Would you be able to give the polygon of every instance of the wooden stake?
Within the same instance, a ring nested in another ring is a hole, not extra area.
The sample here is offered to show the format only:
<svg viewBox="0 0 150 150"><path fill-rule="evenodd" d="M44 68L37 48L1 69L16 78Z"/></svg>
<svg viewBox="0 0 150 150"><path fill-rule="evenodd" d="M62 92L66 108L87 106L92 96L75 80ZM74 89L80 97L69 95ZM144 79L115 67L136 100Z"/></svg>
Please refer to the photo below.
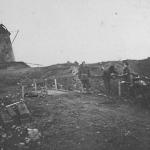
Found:
<svg viewBox="0 0 150 150"><path fill-rule="evenodd" d="M36 80L32 81L34 82L34 89L36 93L37 91L37 85Z"/></svg>
<svg viewBox="0 0 150 150"><path fill-rule="evenodd" d="M47 79L45 79L45 93L48 94L48 90L47 83Z"/></svg>
<svg viewBox="0 0 150 150"><path fill-rule="evenodd" d="M45 79L45 90L47 90L47 79Z"/></svg>
<svg viewBox="0 0 150 150"><path fill-rule="evenodd" d="M121 96L121 81L119 79L118 86L118 95Z"/></svg>
<svg viewBox="0 0 150 150"><path fill-rule="evenodd" d="M54 78L55 88L57 91L58 89L57 84L57 80L55 79Z"/></svg>
<svg viewBox="0 0 150 150"><path fill-rule="evenodd" d="M24 101L24 97L25 93L24 90L24 88L25 90L24 85L22 85L22 98Z"/></svg>
<svg viewBox="0 0 150 150"><path fill-rule="evenodd" d="M6 106L6 108L16 105L24 101L20 101L15 103L14 103Z"/></svg>

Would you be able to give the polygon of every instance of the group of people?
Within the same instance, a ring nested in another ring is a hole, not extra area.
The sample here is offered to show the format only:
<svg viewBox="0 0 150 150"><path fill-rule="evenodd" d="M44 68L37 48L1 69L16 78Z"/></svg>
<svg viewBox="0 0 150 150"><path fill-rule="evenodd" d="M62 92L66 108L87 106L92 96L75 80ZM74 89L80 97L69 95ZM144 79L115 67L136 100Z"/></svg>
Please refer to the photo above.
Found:
<svg viewBox="0 0 150 150"><path fill-rule="evenodd" d="M104 68L102 65L101 68L100 73L101 71L103 72L101 76L103 80L106 93L109 94L111 94L111 80L115 78L120 78L122 81L122 83L129 84L131 83L131 73L129 67L129 65L127 61L123 61L123 70L121 75L120 76L115 66L113 65L109 66L108 68ZM91 86L90 85L90 79L92 76L90 72L90 70L88 66L86 65L85 61L80 65L78 74L83 86L83 89L87 92L89 92Z"/></svg>

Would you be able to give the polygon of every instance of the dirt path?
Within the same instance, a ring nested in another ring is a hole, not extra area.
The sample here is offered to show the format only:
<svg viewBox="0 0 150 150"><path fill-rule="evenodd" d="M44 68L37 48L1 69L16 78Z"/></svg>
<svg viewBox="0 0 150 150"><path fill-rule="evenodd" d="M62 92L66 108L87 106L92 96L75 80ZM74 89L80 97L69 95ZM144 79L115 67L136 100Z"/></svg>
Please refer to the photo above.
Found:
<svg viewBox="0 0 150 150"><path fill-rule="evenodd" d="M110 100L105 97L99 96L75 94L76 93L69 93L71 94L51 96L41 99L32 99L28 101L28 106L32 112L34 121L33 125L37 127L42 131L43 137L42 145L40 149L43 150L135 150L150 150L150 111L146 110L122 103L118 101L114 100Z"/></svg>

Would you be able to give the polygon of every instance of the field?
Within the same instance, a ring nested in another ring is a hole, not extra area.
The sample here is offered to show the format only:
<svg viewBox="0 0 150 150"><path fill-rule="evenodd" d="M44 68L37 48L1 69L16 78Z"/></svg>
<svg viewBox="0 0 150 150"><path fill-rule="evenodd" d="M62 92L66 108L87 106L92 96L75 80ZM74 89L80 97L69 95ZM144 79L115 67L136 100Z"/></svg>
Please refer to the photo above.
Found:
<svg viewBox="0 0 150 150"><path fill-rule="evenodd" d="M27 126L38 129L41 133L40 145L36 146L27 147L23 149L30 150L142 150L150 150L150 111L148 107L143 106L139 103L134 100L130 99L120 98L116 96L110 97L103 94L103 87L102 82L97 79L91 80L92 90L95 90L96 92L91 94L84 94L71 90L67 92L58 94L47 95L46 97L26 97L25 102L28 108L31 113L31 121L26 124L22 124L22 126ZM17 83L22 80L33 79L41 80L41 79L55 76L57 78L61 76L65 77L66 75L70 75L70 64L64 65L59 65L42 68L28 68L5 70L0 71L0 79L1 83L0 88L1 98L10 95L11 102L20 100L16 96L21 90ZM60 80L64 84L66 84L65 88L72 84L71 80L66 80L66 77L65 80ZM97 68L92 66L91 67L92 74L96 74ZM16 150L10 147L5 150ZM101 94L101 95L96 94L98 89ZM24 148L22 148L16 149L20 150ZM148 71L144 74L148 74Z"/></svg>
<svg viewBox="0 0 150 150"><path fill-rule="evenodd" d="M150 149L150 121L149 117L150 115L150 111L134 105L124 101L120 99L115 98L111 99L103 96L85 95L80 94L71 92L61 95L54 96L49 96L45 98L41 99L29 99L27 104L32 113L33 119L34 121L32 122L33 126L37 128L42 132L43 138L40 149L43 150L93 150L135 150L146 150Z"/></svg>

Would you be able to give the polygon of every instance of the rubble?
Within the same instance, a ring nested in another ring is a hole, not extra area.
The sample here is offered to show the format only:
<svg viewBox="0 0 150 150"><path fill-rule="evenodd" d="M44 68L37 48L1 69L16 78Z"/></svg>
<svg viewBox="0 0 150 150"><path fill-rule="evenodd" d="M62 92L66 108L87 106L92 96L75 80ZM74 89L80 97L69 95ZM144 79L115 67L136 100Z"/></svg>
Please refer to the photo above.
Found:
<svg viewBox="0 0 150 150"><path fill-rule="evenodd" d="M7 150L12 148L17 149L18 147L18 150L25 148L28 149L33 145L38 147L41 142L41 134L38 129L34 129L28 128L24 126L17 126L13 125L12 127L6 130L7 129L4 129L1 125L0 128L0 148L4 150Z"/></svg>
<svg viewBox="0 0 150 150"><path fill-rule="evenodd" d="M32 140L32 141L36 141L40 139L41 135L41 133L37 130L39 129L31 129L29 128L27 129L28 133L28 142Z"/></svg>

